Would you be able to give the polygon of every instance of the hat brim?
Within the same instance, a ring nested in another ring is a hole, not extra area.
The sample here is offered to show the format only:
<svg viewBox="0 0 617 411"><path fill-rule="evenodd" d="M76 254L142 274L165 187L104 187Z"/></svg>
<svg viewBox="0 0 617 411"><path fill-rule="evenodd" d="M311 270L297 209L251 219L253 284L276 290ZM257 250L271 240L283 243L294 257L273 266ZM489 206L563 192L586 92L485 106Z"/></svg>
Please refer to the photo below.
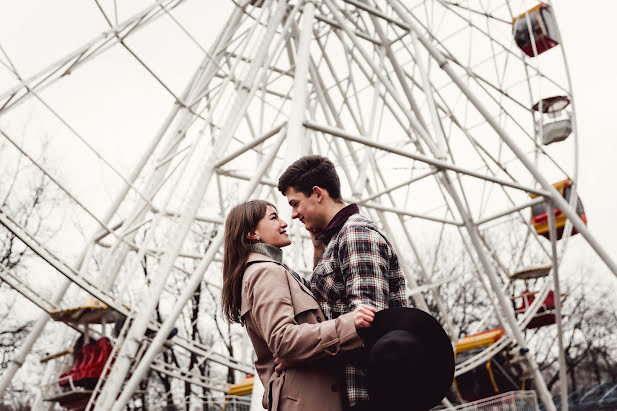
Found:
<svg viewBox="0 0 617 411"><path fill-rule="evenodd" d="M451 342L448 336L437 320L428 313L414 308L404 307L397 307L377 312L371 326L362 330L362 337L368 349L372 349L382 336L396 330L408 331L418 341L422 348L418 354L423 365L421 369L405 370L393 370L387 373L379 371L378 379L371 375L371 369L384 369L379 365L369 365L369 397L390 398L390 399L406 397L419 406L408 409L428 409L438 404L445 396L451 387L454 376L454 355ZM393 387L404 387L405 392L396 393L390 392L388 397L384 395L384 391L392 391ZM399 381L395 379L402 379L408 381Z"/></svg>

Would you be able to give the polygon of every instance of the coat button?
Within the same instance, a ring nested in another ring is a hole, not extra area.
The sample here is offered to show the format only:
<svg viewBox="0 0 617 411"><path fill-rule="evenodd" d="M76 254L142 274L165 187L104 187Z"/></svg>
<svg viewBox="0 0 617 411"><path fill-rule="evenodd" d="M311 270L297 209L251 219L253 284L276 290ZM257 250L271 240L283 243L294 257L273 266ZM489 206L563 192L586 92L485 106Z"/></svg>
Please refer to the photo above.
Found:
<svg viewBox="0 0 617 411"><path fill-rule="evenodd" d="M322 322L321 316L320 318L318 315L317 320L317 322L320 323Z"/></svg>
<svg viewBox="0 0 617 411"><path fill-rule="evenodd" d="M337 392L337 386L336 384L332 384L331 387L330 386L332 392Z"/></svg>

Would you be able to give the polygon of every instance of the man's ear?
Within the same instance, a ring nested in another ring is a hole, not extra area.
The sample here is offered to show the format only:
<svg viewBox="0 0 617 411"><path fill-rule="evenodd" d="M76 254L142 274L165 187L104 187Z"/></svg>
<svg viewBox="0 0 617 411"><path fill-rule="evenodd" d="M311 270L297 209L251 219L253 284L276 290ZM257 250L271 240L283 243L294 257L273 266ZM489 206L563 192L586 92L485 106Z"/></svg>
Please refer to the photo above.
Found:
<svg viewBox="0 0 617 411"><path fill-rule="evenodd" d="M314 192L317 196L318 203L319 202L321 202L323 200L324 196L324 190L318 186L313 186L312 188L313 194Z"/></svg>

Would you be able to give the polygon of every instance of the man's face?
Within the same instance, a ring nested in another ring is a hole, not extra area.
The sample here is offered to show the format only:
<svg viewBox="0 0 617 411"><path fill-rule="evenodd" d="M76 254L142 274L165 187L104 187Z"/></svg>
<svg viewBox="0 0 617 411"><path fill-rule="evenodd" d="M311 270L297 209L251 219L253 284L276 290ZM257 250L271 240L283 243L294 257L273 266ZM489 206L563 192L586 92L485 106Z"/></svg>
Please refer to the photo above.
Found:
<svg viewBox="0 0 617 411"><path fill-rule="evenodd" d="M294 189L293 187L290 187L286 190L285 195L292 209L292 219L299 219L304 225L307 230L318 232L323 230L327 225L325 210L321 201L319 201L318 195L314 192L308 197L303 193Z"/></svg>

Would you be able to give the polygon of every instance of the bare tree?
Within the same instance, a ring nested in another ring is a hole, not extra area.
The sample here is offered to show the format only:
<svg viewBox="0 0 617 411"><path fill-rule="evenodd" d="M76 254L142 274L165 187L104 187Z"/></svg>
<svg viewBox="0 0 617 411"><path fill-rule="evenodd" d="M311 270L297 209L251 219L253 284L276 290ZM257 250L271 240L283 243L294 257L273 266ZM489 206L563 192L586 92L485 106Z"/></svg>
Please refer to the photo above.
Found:
<svg viewBox="0 0 617 411"><path fill-rule="evenodd" d="M617 342L614 331L617 326L617 308L614 302L614 290L608 289L604 286L589 284L588 280L590 273L584 268L578 271L579 281L573 284L564 304L565 317L564 322L564 343L568 380L568 390L571 391L609 381L617 381ZM545 330L541 330L535 339L538 352L543 354L543 360L539 364L547 381L548 387L556 394L559 389L559 374L557 352L555 344L546 344L546 341L555 341L548 334L554 334L555 330L549 327Z"/></svg>
<svg viewBox="0 0 617 411"><path fill-rule="evenodd" d="M617 381L617 338L614 331L617 327L617 302L614 297L615 290L589 281L595 276L593 265L582 264L561 267L562 289L568 290L563 303L563 313L564 339L569 392L608 381ZM440 286L439 293L447 305L448 314L452 318L459 338L470 334L475 326L490 308L490 302L480 284L475 277L475 266L458 238L441 238L439 246L422 243L422 255L435 257L434 249L447 248L449 253L442 253L434 260L424 261L424 265L430 267L433 278L446 278L454 274L457 280ZM522 242L515 240L521 237L514 226L507 226L484 234L487 250L497 250L502 265L509 269L518 269L546 264L548 259L531 236L527 237L526 252L521 254ZM550 325L536 329L524 330L526 338L550 390L556 395L559 390L559 370L556 325ZM523 290L539 290L551 277L509 285L513 296L521 294ZM425 294L430 311L438 320L442 319L430 292ZM478 332L498 327L495 317ZM502 267L496 264L492 268L502 274ZM502 287L508 280L502 275ZM413 270L419 274L419 265ZM546 240L540 239L546 246Z"/></svg>
<svg viewBox="0 0 617 411"><path fill-rule="evenodd" d="M14 157L7 146L0 143L0 156L3 160L0 165L0 212L9 217L28 232L42 241L47 241L53 237L60 225L57 219L50 217L60 200L50 181L41 173L23 162L21 156ZM19 316L16 309L23 301L0 279L0 374L6 369L15 350L27 335L32 323ZM0 224L0 266L18 275L26 275L29 261L33 256L33 252L10 231ZM6 391L2 401L7 401L17 396L23 399L31 395L29 388L15 384ZM45 144L43 144L38 162L45 164Z"/></svg>

